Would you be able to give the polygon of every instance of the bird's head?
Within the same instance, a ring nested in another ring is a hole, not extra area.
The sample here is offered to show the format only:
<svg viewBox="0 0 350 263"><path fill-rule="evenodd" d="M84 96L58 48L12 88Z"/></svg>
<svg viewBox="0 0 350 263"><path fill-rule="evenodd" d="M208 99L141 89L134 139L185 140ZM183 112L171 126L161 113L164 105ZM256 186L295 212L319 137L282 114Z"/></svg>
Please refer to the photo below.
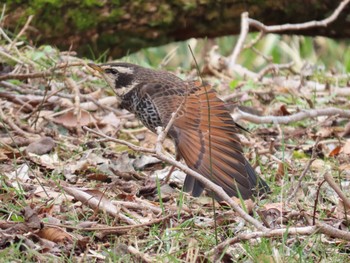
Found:
<svg viewBox="0 0 350 263"><path fill-rule="evenodd" d="M119 97L122 97L132 89L138 84L137 76L137 72L141 67L133 64L127 63L109 63L97 65L89 62L88 66L101 74L108 84L115 92Z"/></svg>

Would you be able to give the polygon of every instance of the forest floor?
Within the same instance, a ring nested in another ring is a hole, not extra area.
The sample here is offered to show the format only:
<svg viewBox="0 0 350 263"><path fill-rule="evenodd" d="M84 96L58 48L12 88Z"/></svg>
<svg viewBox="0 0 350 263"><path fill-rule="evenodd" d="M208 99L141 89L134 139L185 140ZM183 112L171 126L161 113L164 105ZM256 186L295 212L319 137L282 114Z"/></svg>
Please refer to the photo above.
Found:
<svg viewBox="0 0 350 263"><path fill-rule="evenodd" d="M158 137L146 129L127 111L118 109L118 101L105 82L86 67L87 60L79 59L69 52L61 52L49 46L34 48L29 46L11 47L3 45L0 50L8 55L0 65L0 262L209 262L213 261L236 262L347 262L350 249L349 236L349 208L346 203L350 197L350 75L324 71L312 68L299 73L289 69L269 72L254 80L242 78L234 80L217 71L203 70L202 77L212 85L227 103L237 121L250 132L240 135L246 154L258 174L267 181L272 191L265 198L243 203L240 199L235 200L245 211L270 230L263 232L244 220L226 204L219 204L206 195L195 198L181 191L184 173L176 169L168 184L162 183L171 167L151 154L131 150L127 146L95 134L82 127L88 127L93 130L138 146L153 149ZM174 146L169 139L163 143L164 150L174 157ZM196 76L196 69L189 72L181 72L181 76ZM329 233L321 226L333 227ZM227 240L231 241L220 247Z"/></svg>

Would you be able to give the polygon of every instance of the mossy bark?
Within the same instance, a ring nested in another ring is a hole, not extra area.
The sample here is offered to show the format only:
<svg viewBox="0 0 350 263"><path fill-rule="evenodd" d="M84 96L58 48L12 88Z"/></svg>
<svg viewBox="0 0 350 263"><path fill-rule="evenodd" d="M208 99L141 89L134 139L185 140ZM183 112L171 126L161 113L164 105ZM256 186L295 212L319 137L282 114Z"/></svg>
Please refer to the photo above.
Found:
<svg viewBox="0 0 350 263"><path fill-rule="evenodd" d="M292 1L258 0L244 1L230 0L138 0L134 1L112 0L103 1L99 0L35 0L29 1L17 0L15 1L7 1L7 14L3 22L5 27L11 31L18 31L25 22L28 16L32 14L35 16L27 33L29 38L39 44L45 43L57 46L62 49L67 49L71 46L82 55L89 56L98 55L107 51L112 56L116 58L144 47L160 45L174 41L184 40L193 37L205 37L209 38L239 33L240 28L240 14L247 10L250 16L266 24L272 25L287 23L298 23L313 20L320 20L328 17L338 5L340 1L326 0L317 0L313 1L297 0ZM350 30L349 7L340 16L336 22L326 28L315 28L296 32L299 34L312 35L322 35L332 37L350 37Z"/></svg>

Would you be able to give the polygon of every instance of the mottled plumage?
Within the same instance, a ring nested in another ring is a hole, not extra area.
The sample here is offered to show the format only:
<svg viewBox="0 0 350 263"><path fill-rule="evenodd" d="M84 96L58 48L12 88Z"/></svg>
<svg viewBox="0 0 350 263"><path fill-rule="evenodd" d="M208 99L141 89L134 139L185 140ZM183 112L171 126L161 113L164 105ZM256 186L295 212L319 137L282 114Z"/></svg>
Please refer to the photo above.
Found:
<svg viewBox="0 0 350 263"><path fill-rule="evenodd" d="M89 65L99 71L121 99L121 107L126 109L135 114L147 128L155 132L156 127L160 126L165 127L169 121L172 113L176 111L181 104L180 110L168 134L174 141L177 151L177 157L183 158L187 165L192 169L200 173L223 188L225 192L231 196L238 196L238 191L245 200L255 194L269 191L267 184L258 177L249 163L244 156L240 141L236 134L241 132L241 128L232 119L224 103L208 85L195 81L186 82L169 72L152 70L128 63L113 63L98 65ZM203 190L203 185L188 174L184 184L184 190L192 193L193 196L199 196Z"/></svg>

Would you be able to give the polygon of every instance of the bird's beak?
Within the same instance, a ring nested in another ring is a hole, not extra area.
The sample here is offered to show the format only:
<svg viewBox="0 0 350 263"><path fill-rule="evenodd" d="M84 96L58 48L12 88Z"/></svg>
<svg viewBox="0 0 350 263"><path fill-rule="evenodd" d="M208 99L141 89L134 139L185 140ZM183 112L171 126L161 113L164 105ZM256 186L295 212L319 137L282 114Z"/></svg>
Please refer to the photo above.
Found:
<svg viewBox="0 0 350 263"><path fill-rule="evenodd" d="M103 73L104 72L102 68L100 66L93 63L88 63L88 66L93 69L100 73Z"/></svg>

